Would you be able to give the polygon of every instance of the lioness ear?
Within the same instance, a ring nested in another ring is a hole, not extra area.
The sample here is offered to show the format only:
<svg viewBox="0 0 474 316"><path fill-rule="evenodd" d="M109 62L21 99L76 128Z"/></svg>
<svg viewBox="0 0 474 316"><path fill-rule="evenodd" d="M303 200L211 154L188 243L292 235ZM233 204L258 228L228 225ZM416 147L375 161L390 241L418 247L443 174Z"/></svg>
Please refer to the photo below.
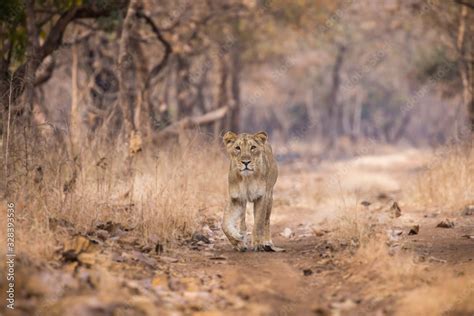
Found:
<svg viewBox="0 0 474 316"><path fill-rule="evenodd" d="M224 134L223 139L224 144L227 146L232 143L237 139L237 134L233 132L229 131Z"/></svg>
<svg viewBox="0 0 474 316"><path fill-rule="evenodd" d="M261 131L255 134L254 135L255 138L263 144L265 144L268 138L268 136L266 132Z"/></svg>

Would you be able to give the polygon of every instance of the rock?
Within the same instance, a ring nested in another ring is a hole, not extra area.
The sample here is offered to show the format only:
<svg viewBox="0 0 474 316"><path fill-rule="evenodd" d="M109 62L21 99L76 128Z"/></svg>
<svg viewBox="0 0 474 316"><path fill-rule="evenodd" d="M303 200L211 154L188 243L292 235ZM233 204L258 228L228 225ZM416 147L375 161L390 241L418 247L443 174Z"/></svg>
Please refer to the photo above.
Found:
<svg viewBox="0 0 474 316"><path fill-rule="evenodd" d="M294 236L294 232L289 228L288 227L284 229L280 234L282 236L286 238L290 238Z"/></svg>
<svg viewBox="0 0 474 316"><path fill-rule="evenodd" d="M455 225L453 221L447 218L443 220L435 227L442 228L454 228Z"/></svg>
<svg viewBox="0 0 474 316"><path fill-rule="evenodd" d="M394 201L390 209L390 211L395 218L397 218L401 216L401 210L397 202L395 201Z"/></svg>
<svg viewBox="0 0 474 316"><path fill-rule="evenodd" d="M109 232L107 230L99 229L95 231L95 234L100 240L105 241L108 237L109 239Z"/></svg>
<svg viewBox="0 0 474 316"><path fill-rule="evenodd" d="M367 201L365 201L365 200L360 203L360 204L365 207L368 208L371 204L371 202Z"/></svg>
<svg viewBox="0 0 474 316"><path fill-rule="evenodd" d="M466 216L470 216L474 215L474 204L472 205L470 205L466 206L462 213L462 215Z"/></svg>
<svg viewBox="0 0 474 316"><path fill-rule="evenodd" d="M194 233L192 237L192 242L195 243L201 243L209 244L210 242L209 238L204 235L200 233Z"/></svg>
<svg viewBox="0 0 474 316"><path fill-rule="evenodd" d="M303 275L306 276L308 276L313 274L313 271L312 270L308 268L309 269L304 269L303 271Z"/></svg>
<svg viewBox="0 0 474 316"><path fill-rule="evenodd" d="M389 229L391 230L387 230L387 234L389 239L389 241L394 242L398 241L401 237L402 233L403 235L403 230L399 229Z"/></svg>
<svg viewBox="0 0 474 316"><path fill-rule="evenodd" d="M319 316L327 316L331 315L331 314L330 310L329 310L324 307L318 306L316 306L311 308L314 315Z"/></svg>
<svg viewBox="0 0 474 316"><path fill-rule="evenodd" d="M467 234L462 236L464 238L470 239L474 239L474 235L471 235Z"/></svg>
<svg viewBox="0 0 474 316"><path fill-rule="evenodd" d="M420 227L419 225L415 225L411 227L408 233L408 235L417 235L419 232Z"/></svg>
<svg viewBox="0 0 474 316"><path fill-rule="evenodd" d="M335 302L331 303L331 308L341 311L348 311L356 307L357 304L352 300L351 299L347 299L341 302Z"/></svg>

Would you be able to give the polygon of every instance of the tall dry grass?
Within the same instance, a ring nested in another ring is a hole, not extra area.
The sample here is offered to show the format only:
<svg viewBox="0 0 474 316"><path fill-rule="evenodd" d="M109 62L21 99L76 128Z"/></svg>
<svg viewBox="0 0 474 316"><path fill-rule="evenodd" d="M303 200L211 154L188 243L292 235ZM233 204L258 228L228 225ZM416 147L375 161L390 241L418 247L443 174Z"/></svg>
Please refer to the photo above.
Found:
<svg viewBox="0 0 474 316"><path fill-rule="evenodd" d="M444 147L436 152L423 171L419 173L409 191L407 200L416 206L426 209L434 209L443 212L455 212L463 209L466 205L474 203L474 147L467 145L452 145L454 146Z"/></svg>
<svg viewBox="0 0 474 316"><path fill-rule="evenodd" d="M152 237L164 243L171 243L179 239L189 237L197 230L204 219L218 216L224 207L226 193L226 161L220 146L197 135L174 146L154 152L141 152L130 161L126 159L125 149L120 146L106 145L94 145L76 150L78 153L74 158L64 150L57 150L37 144L34 151L25 152L19 140L12 148L10 168L9 193L7 199L16 203L17 250L26 252L31 256L49 257L57 244L63 240L68 229L76 233L86 233L95 229L97 224L111 221L131 230L136 236L145 242Z"/></svg>

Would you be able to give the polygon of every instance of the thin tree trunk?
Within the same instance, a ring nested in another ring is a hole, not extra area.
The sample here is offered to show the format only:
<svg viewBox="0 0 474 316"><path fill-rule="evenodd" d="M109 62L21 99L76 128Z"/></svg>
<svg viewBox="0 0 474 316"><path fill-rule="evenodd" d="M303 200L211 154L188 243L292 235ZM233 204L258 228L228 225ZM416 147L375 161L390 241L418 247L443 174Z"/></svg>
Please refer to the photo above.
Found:
<svg viewBox="0 0 474 316"><path fill-rule="evenodd" d="M132 0L129 5L123 25L119 48L119 102L123 113L124 123L124 134L129 147L129 153L133 154L141 151L142 143L141 136L137 128L138 125L136 116L138 103L137 96L136 72L133 55L130 49L132 47L131 40L132 30L136 27L137 13L142 7L141 0Z"/></svg>
<svg viewBox="0 0 474 316"><path fill-rule="evenodd" d="M217 104L217 108L220 108L224 106L228 106L228 93L227 89L228 81L228 75L227 56L223 54L220 58L220 78L218 91ZM214 122L214 135L219 136L222 131L224 122L221 120L219 120Z"/></svg>
<svg viewBox="0 0 474 316"><path fill-rule="evenodd" d="M332 72L332 79L330 91L328 97L328 122L325 130L330 131L330 142L335 141L342 127L341 125L342 121L341 119L342 111L339 107L338 100L338 96L340 85L340 72L342 67L344 56L346 48L343 44L338 47L336 58Z"/></svg>
<svg viewBox="0 0 474 316"><path fill-rule="evenodd" d="M40 62L37 57L37 51L39 46L38 37L38 30L36 24L36 20L34 8L35 2L34 0L26 0L26 14L27 34L28 42L26 56L27 60L25 78L24 77L25 85L25 102L23 115L28 126L31 126L32 114L34 99L34 92L35 74Z"/></svg>
<svg viewBox="0 0 474 316"><path fill-rule="evenodd" d="M70 129L69 131L70 135L71 149L71 153L74 157L74 152L75 148L77 148L80 137L80 133L79 120L80 118L78 106L78 48L76 43L74 43L71 48L71 58L72 62L71 67L71 101L70 124Z"/></svg>
<svg viewBox="0 0 474 316"><path fill-rule="evenodd" d="M229 114L230 118L230 124L229 129L235 132L239 132L240 114L241 109L240 92L240 77L241 69L240 50L236 47L231 54L232 62L231 85L232 99L232 103L231 110Z"/></svg>

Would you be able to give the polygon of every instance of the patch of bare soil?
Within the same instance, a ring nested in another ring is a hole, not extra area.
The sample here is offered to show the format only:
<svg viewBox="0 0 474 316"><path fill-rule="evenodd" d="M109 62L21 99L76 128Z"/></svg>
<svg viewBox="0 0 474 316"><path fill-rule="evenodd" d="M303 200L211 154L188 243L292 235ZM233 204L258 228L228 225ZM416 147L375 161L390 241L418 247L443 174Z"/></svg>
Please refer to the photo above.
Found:
<svg viewBox="0 0 474 316"><path fill-rule="evenodd" d="M447 288L465 287L449 299L449 304L426 314L474 315L474 216L466 208L448 219L455 224L451 227L436 227L444 218L441 214L408 209L401 206L399 211L393 208L393 197L397 198L408 174L416 167L410 159L400 159L385 165L382 158L371 157L348 166L345 173L340 174L345 192L358 188L356 201L368 222L358 223L367 227L379 227L379 233L367 234L368 242L355 238L341 238L337 231L344 222L338 221L337 205L341 199L332 200L316 195L312 205L299 197L310 194L301 186L309 182L314 190L339 169L336 163L316 170L296 170L283 166L276 193L273 223L273 238L275 244L287 250L281 253L234 252L220 230L218 219L210 219L200 232L179 244L166 245L157 240L139 241L132 227L124 227L113 222L99 223L88 232L77 232L72 223L50 219L59 237L56 256L46 263L27 262L19 255L17 275L17 310L7 311L8 315L264 315L393 315L416 311L411 305L413 301L419 302L421 316L426 310L418 295L450 296L442 291L444 283ZM379 247L370 248L372 239L383 247L378 258ZM411 257L399 263L399 256ZM410 309L404 311L400 304Z"/></svg>

